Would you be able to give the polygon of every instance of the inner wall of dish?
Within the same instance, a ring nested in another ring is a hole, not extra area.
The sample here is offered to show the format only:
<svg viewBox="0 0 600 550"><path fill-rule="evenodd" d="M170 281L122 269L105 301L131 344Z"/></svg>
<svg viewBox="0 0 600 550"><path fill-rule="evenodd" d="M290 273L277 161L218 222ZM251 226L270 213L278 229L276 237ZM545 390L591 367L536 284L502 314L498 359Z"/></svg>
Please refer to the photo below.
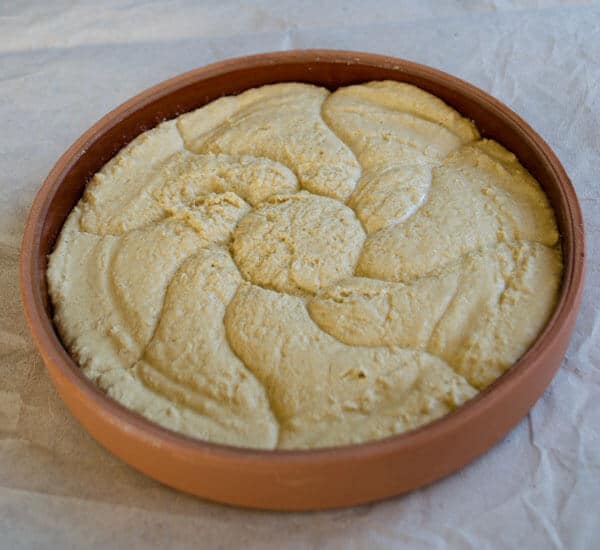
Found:
<svg viewBox="0 0 600 550"><path fill-rule="evenodd" d="M137 108L116 118L107 130L94 135L82 146L83 154L75 153L60 175L41 228L38 267L40 290L48 316L52 315L46 287L46 257L52 250L56 238L68 214L80 198L89 179L125 145L143 132L152 128L160 122L197 108L221 96L235 94L253 87L277 82L296 81L320 85L333 90L339 87L371 80L393 79L413 84L439 97L464 115L474 120L482 135L496 140L513 152L544 188L556 213L565 259L565 269L569 269L571 244L566 226L568 213L562 191L555 181L550 166L543 162L543 156L534 142L522 133L514 121L503 119L498 106L488 102L481 104L479 95L469 89L460 89L453 83L448 83L403 67L365 65L358 63L350 65L345 61L292 62L273 65L268 64L235 69L225 73L185 84L180 80Z"/></svg>

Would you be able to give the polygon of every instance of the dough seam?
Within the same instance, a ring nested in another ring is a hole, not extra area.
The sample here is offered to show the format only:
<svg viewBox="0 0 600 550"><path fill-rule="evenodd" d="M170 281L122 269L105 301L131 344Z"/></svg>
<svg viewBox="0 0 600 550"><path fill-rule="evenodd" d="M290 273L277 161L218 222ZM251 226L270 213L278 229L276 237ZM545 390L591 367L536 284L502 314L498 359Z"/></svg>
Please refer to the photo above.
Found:
<svg viewBox="0 0 600 550"><path fill-rule="evenodd" d="M249 283L244 279L238 286L233 294L231 299L225 308L223 319L225 338L226 343L234 356L238 359L250 376L252 376L263 389L266 396L269 409L277 425L277 436L274 448L278 448L283 428L283 424L279 415L273 406L273 399L271 393L264 382L256 375L239 355L232 344L228 328L229 324L225 320L230 314L230 306L242 286Z"/></svg>

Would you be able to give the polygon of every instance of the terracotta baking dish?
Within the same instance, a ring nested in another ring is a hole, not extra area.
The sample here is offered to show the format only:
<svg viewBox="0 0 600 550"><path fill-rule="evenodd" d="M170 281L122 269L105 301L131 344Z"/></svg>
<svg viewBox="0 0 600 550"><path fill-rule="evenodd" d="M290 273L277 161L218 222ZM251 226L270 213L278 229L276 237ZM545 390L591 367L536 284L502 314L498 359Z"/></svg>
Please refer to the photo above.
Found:
<svg viewBox="0 0 600 550"><path fill-rule="evenodd" d="M80 423L106 448L133 467L174 488L225 503L265 509L300 510L341 507L397 495L432 482L462 467L496 443L526 414L545 389L563 360L580 302L584 272L584 241L582 217L574 189L559 161L540 136L510 109L480 90L448 74L404 60L356 52L311 50L271 53L225 61L185 73L145 91L113 110L82 135L55 164L34 200L23 238L20 270L22 296L29 327L59 393ZM475 122L483 135L499 141L514 153L543 186L555 210L562 239L565 269L561 292L555 312L537 341L515 366L479 396L446 417L410 433L364 444L309 451L256 451L206 443L163 429L111 400L86 379L63 346L54 329L45 283L46 258L68 213L81 196L86 182L124 145L159 122L198 107L218 97L269 83L288 81L308 82L334 89L340 86L385 78L412 83L438 96Z"/></svg>

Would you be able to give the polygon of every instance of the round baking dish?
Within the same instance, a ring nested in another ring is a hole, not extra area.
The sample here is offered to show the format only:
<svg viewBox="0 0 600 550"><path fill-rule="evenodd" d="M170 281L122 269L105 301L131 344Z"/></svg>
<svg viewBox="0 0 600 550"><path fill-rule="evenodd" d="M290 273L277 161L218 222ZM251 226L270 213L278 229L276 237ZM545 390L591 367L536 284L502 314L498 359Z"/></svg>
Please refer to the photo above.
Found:
<svg viewBox="0 0 600 550"><path fill-rule="evenodd" d="M22 298L29 327L56 388L76 418L105 447L133 467L174 488L225 503L265 509L302 510L338 507L373 501L412 490L457 470L497 442L525 415L549 383L563 359L580 303L584 273L584 246L583 221L574 189L558 159L539 135L510 109L475 87L443 72L399 59L357 52L310 50L264 54L225 61L185 73L145 91L113 110L82 135L56 163L35 198L23 236L20 270ZM564 255L564 275L558 303L552 317L529 351L488 389L452 413L415 431L364 444L305 451L259 451L206 443L166 430L111 400L83 375L55 333L46 287L46 259L67 216L80 197L87 181L124 145L159 122L194 109L219 97L264 84L288 81L308 82L331 88L383 78L412 83L436 95L476 123L483 136L493 138L512 151L542 185L556 213Z"/></svg>

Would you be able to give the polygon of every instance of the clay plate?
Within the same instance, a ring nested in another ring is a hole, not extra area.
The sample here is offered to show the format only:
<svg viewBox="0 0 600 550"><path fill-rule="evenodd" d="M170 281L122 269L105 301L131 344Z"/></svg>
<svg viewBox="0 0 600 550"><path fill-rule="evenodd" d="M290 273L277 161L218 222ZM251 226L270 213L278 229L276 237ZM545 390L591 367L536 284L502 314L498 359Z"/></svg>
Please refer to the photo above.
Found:
<svg viewBox="0 0 600 550"><path fill-rule="evenodd" d="M420 487L459 469L496 443L527 413L551 380L563 359L579 306L584 274L584 242L582 217L574 189L556 156L539 135L510 109L477 88L443 72L399 59L357 52L312 50L270 53L224 61L177 76L137 95L102 118L79 138L56 163L35 198L24 233L20 267L22 297L29 327L57 390L74 415L99 443L136 469L172 487L224 503L265 509L302 510L347 506L388 497ZM555 209L564 253L564 277L556 311L532 347L511 369L484 392L449 415L415 431L364 444L305 451L256 451L202 442L164 429L113 401L87 380L64 348L53 327L45 279L47 257L68 214L79 199L89 178L129 141L160 122L201 106L219 97L265 84L288 81L308 82L331 88L385 78L412 83L439 97L476 123L483 136L493 138L515 153L543 187Z"/></svg>

